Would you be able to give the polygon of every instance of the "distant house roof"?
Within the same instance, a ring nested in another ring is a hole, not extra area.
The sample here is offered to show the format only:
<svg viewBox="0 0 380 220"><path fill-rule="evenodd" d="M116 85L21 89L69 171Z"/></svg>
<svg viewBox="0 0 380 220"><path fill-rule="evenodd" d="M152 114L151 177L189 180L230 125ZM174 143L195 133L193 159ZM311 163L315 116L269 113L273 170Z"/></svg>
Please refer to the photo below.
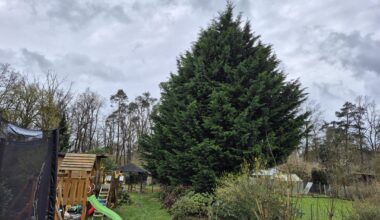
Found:
<svg viewBox="0 0 380 220"><path fill-rule="evenodd" d="M150 173L146 170L132 163L128 163L128 164L121 167L120 166L120 171L124 172L127 173L125 172L138 173L143 173L148 174Z"/></svg>

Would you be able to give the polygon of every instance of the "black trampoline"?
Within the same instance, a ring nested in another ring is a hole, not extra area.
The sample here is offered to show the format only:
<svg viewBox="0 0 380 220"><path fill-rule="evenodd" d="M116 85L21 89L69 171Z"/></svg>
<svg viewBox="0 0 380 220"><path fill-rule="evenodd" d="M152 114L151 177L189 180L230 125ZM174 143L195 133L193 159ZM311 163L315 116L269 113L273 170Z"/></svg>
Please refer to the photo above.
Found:
<svg viewBox="0 0 380 220"><path fill-rule="evenodd" d="M0 118L0 219L28 220L31 219L35 220L54 219L55 203L57 164L58 130L45 131L31 130L21 128L9 123Z"/></svg>

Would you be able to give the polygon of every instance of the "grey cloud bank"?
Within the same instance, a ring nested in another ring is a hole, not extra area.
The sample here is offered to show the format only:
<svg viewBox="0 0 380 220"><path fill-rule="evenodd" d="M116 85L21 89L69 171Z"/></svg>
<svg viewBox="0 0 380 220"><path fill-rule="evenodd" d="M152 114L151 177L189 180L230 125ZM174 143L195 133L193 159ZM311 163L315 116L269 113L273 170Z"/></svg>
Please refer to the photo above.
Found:
<svg viewBox="0 0 380 220"><path fill-rule="evenodd" d="M201 28L207 26L212 18L225 7L225 1L214 0L210 1L195 0L179 1L174 0L156 1L151 0L137 1L83 1L37 0L30 3L26 1L8 1L0 0L0 61L9 63L18 70L37 74L51 70L73 82L76 90L81 91L88 87L100 93L106 98L119 88L123 88L131 98L148 90L157 98L159 94L159 83L168 79L170 72L176 72L176 57L191 47L191 43L195 41ZM347 100L351 100L358 95L368 95L380 102L379 94L380 74L380 60L377 54L380 49L380 31L378 22L380 18L380 0L361 1L349 0L306 1L242 0L233 2L236 6L236 12L243 12L243 18L250 21L256 34L260 34L264 43L272 44L275 52L282 62L281 66L291 79L299 78L311 98L320 103L326 114L326 118L331 118L336 110Z"/></svg>

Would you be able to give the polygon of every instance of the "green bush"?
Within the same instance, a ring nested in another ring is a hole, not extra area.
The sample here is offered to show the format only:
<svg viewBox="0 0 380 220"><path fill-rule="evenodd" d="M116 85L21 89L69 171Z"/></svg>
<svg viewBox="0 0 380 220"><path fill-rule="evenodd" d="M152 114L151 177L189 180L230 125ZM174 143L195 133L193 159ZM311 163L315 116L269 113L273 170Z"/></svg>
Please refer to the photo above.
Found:
<svg viewBox="0 0 380 220"><path fill-rule="evenodd" d="M212 197L210 194L204 193L196 193L192 191L191 191L187 193L187 194L180 198L175 202L170 210L171 214L173 215L173 219L183 219L187 217L207 217L208 213L208 208L212 201Z"/></svg>
<svg viewBox="0 0 380 220"><path fill-rule="evenodd" d="M102 166L103 166L105 171L107 172L116 170L118 167L116 163L113 159L109 158L105 158L101 160Z"/></svg>
<svg viewBox="0 0 380 220"><path fill-rule="evenodd" d="M164 208L170 209L175 202L181 197L186 194L186 193L188 190L190 188L182 185L178 185L180 186L161 186L160 199L162 204Z"/></svg>
<svg viewBox="0 0 380 220"><path fill-rule="evenodd" d="M247 220L264 219L280 219L285 220L296 219L298 211L295 202L290 193L291 187L287 185L288 183L276 180L275 178L259 177L253 178L246 169L245 171L239 174L230 174L224 177L220 182L215 192L215 200L210 209L209 215L211 219Z"/></svg>
<svg viewBox="0 0 380 220"><path fill-rule="evenodd" d="M132 201L130 196L127 192L123 192L120 197L119 203L122 204L132 204Z"/></svg>
<svg viewBox="0 0 380 220"><path fill-rule="evenodd" d="M102 166L103 166L105 171L107 172L116 170L118 167L118 166L115 161L110 157L106 157L108 158L103 158L101 161ZM112 154L112 149L109 147L96 147L98 148L94 148L88 151L87 152L87 153L98 154Z"/></svg>
<svg viewBox="0 0 380 220"><path fill-rule="evenodd" d="M319 184L326 185L328 184L328 177L326 171L322 170L313 169L311 173L312 182L315 184Z"/></svg>

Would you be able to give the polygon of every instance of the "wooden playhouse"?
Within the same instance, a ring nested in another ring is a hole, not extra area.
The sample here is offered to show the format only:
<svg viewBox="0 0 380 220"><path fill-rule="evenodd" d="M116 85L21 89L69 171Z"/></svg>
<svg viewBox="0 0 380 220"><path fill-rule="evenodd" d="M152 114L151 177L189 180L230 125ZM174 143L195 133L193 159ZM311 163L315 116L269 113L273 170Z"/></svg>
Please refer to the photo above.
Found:
<svg viewBox="0 0 380 220"><path fill-rule="evenodd" d="M64 156L60 155L58 171L57 188L56 208L61 209L65 212L68 205L80 204L82 207L81 219L85 219L86 215L86 210L87 198L88 194L95 188L95 184L99 183L101 179L100 170L100 161L101 157L98 157L94 154L86 154L66 153ZM57 213L55 217L56 220L60 219Z"/></svg>

